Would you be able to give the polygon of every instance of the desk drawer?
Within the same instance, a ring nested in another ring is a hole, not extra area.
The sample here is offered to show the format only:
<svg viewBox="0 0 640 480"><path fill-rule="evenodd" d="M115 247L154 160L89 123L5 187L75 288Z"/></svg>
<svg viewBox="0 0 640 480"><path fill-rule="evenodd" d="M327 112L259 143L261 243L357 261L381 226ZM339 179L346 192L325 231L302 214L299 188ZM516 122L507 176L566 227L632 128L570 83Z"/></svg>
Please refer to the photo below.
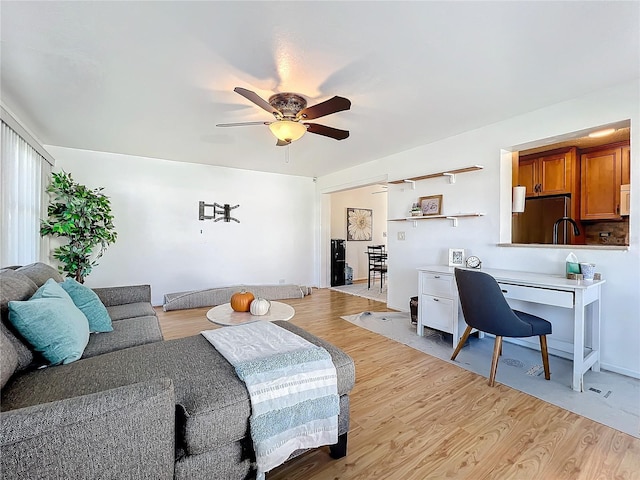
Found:
<svg viewBox="0 0 640 480"><path fill-rule="evenodd" d="M442 274L423 272L421 276L422 291L419 293L430 295L452 297L453 291L452 283L453 281L453 276L448 274Z"/></svg>
<svg viewBox="0 0 640 480"><path fill-rule="evenodd" d="M427 295L421 295L420 302L420 312L423 326L429 327L433 329L449 333L453 333L454 312L454 301L451 299Z"/></svg>
<svg viewBox="0 0 640 480"><path fill-rule="evenodd" d="M573 308L574 302L574 294L571 292L534 287L530 287L498 283L506 299L510 299L536 303L567 308Z"/></svg>

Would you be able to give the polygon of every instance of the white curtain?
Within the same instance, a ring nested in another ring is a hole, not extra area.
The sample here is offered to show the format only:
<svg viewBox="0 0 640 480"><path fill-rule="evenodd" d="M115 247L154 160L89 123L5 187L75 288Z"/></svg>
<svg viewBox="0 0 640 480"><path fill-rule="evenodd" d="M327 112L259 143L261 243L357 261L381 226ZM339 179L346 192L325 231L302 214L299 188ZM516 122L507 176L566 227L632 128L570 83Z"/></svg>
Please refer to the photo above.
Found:
<svg viewBox="0 0 640 480"><path fill-rule="evenodd" d="M46 202L44 191L46 181L51 171L51 166L36 150L3 121L1 125L0 202L0 267L12 265L22 265L46 259L47 253L43 248L43 242L39 234L40 218L46 216Z"/></svg>

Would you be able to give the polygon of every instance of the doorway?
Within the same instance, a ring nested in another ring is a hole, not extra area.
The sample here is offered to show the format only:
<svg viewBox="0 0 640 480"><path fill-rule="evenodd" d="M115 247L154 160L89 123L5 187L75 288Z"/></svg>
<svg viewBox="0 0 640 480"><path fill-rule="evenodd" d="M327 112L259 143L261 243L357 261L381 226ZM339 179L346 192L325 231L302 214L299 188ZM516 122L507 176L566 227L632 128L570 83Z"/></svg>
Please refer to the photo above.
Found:
<svg viewBox="0 0 640 480"><path fill-rule="evenodd" d="M387 188L385 183L379 183L371 185L364 186L327 194L330 200L330 240L344 240L345 282L345 286L334 286L335 289L360 296L386 302L386 277L384 291L380 292L377 278L377 289L372 286L370 293L367 288L368 266L367 247L373 245L387 245ZM348 210L356 210L366 217L370 211L371 230L370 239L361 235L348 235ZM332 269L330 263L326 269ZM330 255L328 261L333 262Z"/></svg>

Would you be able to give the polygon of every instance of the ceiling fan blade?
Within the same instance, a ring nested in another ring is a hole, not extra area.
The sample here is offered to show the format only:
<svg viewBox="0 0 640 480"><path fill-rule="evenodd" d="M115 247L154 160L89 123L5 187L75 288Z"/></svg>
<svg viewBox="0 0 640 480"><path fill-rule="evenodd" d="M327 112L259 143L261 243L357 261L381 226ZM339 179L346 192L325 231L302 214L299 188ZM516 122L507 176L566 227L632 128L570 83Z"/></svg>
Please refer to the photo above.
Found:
<svg viewBox="0 0 640 480"><path fill-rule="evenodd" d="M305 123L308 132L333 138L337 140L341 140L345 139L349 137L349 131L337 129L318 124L312 123Z"/></svg>
<svg viewBox="0 0 640 480"><path fill-rule="evenodd" d="M278 139L276 145L277 146L286 146L291 144L291 141L286 141Z"/></svg>
<svg viewBox="0 0 640 480"><path fill-rule="evenodd" d="M350 109L351 103L348 99L338 96L334 96L333 98L304 109L298 113L297 118L305 120L308 120L317 118L332 114L337 112Z"/></svg>
<svg viewBox="0 0 640 480"><path fill-rule="evenodd" d="M268 125L272 122L241 122L239 123L234 123L216 124L216 127L228 127L245 126L264 125Z"/></svg>
<svg viewBox="0 0 640 480"><path fill-rule="evenodd" d="M282 117L282 113L276 109L254 92L240 87L236 87L233 91L241 95L260 107L277 117Z"/></svg>

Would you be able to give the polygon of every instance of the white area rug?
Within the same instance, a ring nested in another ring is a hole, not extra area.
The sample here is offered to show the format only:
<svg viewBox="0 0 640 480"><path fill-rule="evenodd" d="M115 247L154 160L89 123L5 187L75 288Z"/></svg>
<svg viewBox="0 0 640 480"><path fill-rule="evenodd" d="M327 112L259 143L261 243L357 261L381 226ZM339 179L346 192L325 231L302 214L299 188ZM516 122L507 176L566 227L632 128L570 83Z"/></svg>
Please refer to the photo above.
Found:
<svg viewBox="0 0 640 480"><path fill-rule="evenodd" d="M544 378L540 352L524 347L504 342L502 355L499 362L496 381L570 411L636 437L640 439L640 380L605 371L597 372L588 371L584 377L585 391L581 393L571 390L572 361L550 355L551 380L547 382ZM411 325L409 313L397 312L363 312L358 314L341 317L351 323L384 336L488 378L493 350L494 339L490 337L479 339L474 336L470 337L468 344L459 353L455 362L450 361L453 350L451 335L427 329L423 338L417 335L416 326Z"/></svg>
<svg viewBox="0 0 640 480"><path fill-rule="evenodd" d="M375 285L373 285L369 290L367 287L367 283L356 283L349 285L330 287L330 289L357 296L386 303L387 301L387 287L386 282L381 291L380 286L380 281L378 277Z"/></svg>

